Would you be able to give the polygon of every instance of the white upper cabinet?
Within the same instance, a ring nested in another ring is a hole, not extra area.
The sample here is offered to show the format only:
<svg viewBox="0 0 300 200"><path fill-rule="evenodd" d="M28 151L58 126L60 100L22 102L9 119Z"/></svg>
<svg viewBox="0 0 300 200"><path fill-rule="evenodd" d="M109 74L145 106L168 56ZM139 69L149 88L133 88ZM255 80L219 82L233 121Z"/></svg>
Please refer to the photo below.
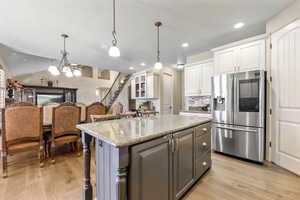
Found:
<svg viewBox="0 0 300 200"><path fill-rule="evenodd" d="M185 69L185 96L197 96L200 94L201 94L200 82L201 70L200 66L196 65L195 66L187 67Z"/></svg>
<svg viewBox="0 0 300 200"><path fill-rule="evenodd" d="M243 45L239 46L237 51L238 53L238 62L237 67L238 67L237 71L247 71L255 69L265 69L265 40L260 40L258 41Z"/></svg>
<svg viewBox="0 0 300 200"><path fill-rule="evenodd" d="M215 62L215 71L218 73L229 73L234 71L234 68L237 64L237 49L235 48L229 48L231 49L220 50L222 51L215 52L214 58Z"/></svg>
<svg viewBox="0 0 300 200"><path fill-rule="evenodd" d="M211 93L211 77L213 74L213 62L212 60L209 60L198 63L192 64L186 67L184 72L185 76L185 96L201 96L210 95Z"/></svg>
<svg viewBox="0 0 300 200"><path fill-rule="evenodd" d="M134 99L148 99L159 98L159 78L157 74L145 72L140 72L142 73L138 73L134 74L131 80L131 98Z"/></svg>
<svg viewBox="0 0 300 200"><path fill-rule="evenodd" d="M202 80L201 84L202 86L201 91L201 95L210 95L211 93L211 85L212 83L211 78L213 75L213 62L209 62L205 64L204 64L202 68Z"/></svg>
<svg viewBox="0 0 300 200"><path fill-rule="evenodd" d="M219 48L213 49L214 53L215 66L214 67L215 74L238 72L254 70L259 69L265 69L266 64L265 63L265 36L261 35L256 37L233 43Z"/></svg>

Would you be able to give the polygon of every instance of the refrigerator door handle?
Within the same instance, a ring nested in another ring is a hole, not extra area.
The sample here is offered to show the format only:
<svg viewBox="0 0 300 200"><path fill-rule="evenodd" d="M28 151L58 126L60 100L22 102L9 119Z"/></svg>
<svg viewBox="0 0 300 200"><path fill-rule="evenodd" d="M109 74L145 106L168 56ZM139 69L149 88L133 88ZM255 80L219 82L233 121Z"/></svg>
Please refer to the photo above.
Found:
<svg viewBox="0 0 300 200"><path fill-rule="evenodd" d="M257 133L257 130L244 129L240 128L229 127L223 126L218 126L215 128L224 129L236 131L240 131L247 132Z"/></svg>

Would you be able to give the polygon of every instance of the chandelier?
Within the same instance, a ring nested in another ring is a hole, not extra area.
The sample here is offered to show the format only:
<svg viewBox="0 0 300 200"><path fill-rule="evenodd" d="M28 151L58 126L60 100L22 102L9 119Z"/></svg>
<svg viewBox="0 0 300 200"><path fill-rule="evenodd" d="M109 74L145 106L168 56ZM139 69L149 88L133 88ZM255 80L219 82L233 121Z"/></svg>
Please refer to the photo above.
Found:
<svg viewBox="0 0 300 200"><path fill-rule="evenodd" d="M66 34L62 34L61 37L63 37L64 43L64 49L61 51L62 57L59 63L58 67L53 65L49 66L48 70L52 75L57 76L61 74L61 73L65 74L65 76L70 78L75 76L76 77L80 77L81 75L81 71L77 64L71 64L68 59L68 53L66 50L66 40L69 36Z"/></svg>

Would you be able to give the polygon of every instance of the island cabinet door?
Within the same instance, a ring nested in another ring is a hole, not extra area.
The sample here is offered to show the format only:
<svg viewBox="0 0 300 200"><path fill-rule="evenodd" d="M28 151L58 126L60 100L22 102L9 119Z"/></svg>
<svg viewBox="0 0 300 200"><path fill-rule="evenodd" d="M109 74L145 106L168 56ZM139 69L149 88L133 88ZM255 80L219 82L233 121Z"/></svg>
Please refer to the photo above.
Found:
<svg viewBox="0 0 300 200"><path fill-rule="evenodd" d="M194 129L192 128L193 129L188 129L177 133L173 135L175 146L174 156L173 161L173 190L174 194L173 196L175 200L180 199L185 192L189 189L194 182L195 180L195 158L194 154L195 150L194 145Z"/></svg>
<svg viewBox="0 0 300 200"><path fill-rule="evenodd" d="M172 155L171 146L171 138L168 136L161 138L134 146L131 149L130 179L129 180L129 200L171 200L172 193L171 192L171 184L172 182L171 175L172 170L171 165L172 164L171 159Z"/></svg>

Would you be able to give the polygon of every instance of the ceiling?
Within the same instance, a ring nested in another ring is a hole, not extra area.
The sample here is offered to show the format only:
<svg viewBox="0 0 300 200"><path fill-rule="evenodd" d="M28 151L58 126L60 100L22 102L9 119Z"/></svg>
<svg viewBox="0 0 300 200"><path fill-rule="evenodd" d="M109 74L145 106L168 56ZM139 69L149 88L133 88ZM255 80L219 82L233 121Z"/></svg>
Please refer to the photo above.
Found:
<svg viewBox="0 0 300 200"><path fill-rule="evenodd" d="M69 59L72 63L94 66L100 68L126 72L131 65L137 70L154 65L156 54L156 35L154 22L160 20L163 24L161 31L161 59L164 65L175 64L178 56L183 54L188 55L207 50L229 42L264 33L266 21L293 2L294 0L186 0L116 0L117 9L116 14L117 32L121 54L121 58L112 58L108 56L107 51L112 39L111 33L112 25L112 0L90 0L86 1L78 0L2 0L0 16L0 43L4 44L0 48L10 47L10 50L0 50L1 56L3 51L12 51L10 56L4 54L4 60L9 63L14 75L47 69L51 59L59 59L62 45L61 33L67 33L70 37L67 42L67 49L70 54ZM241 21L247 25L242 29L235 30L232 25ZM188 42L191 46L184 50L181 46L182 42ZM25 55L29 54L25 63L21 56ZM144 67L140 66L141 61L148 64ZM45 63L41 62L45 57Z"/></svg>

